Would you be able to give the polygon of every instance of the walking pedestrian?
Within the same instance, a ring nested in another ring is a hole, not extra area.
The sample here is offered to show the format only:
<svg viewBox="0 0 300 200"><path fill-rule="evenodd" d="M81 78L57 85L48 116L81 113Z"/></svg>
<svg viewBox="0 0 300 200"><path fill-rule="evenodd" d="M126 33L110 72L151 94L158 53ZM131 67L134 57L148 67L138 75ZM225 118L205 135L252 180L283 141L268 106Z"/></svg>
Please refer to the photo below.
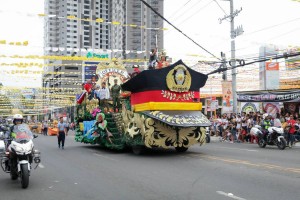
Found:
<svg viewBox="0 0 300 200"><path fill-rule="evenodd" d="M47 136L48 126L48 125L47 121L44 121L43 124L43 135Z"/></svg>
<svg viewBox="0 0 300 200"><path fill-rule="evenodd" d="M58 148L62 147L63 150L64 148L65 140L65 136L67 136L67 128L66 123L63 122L63 117L60 117L60 120L57 126L59 131L58 138Z"/></svg>

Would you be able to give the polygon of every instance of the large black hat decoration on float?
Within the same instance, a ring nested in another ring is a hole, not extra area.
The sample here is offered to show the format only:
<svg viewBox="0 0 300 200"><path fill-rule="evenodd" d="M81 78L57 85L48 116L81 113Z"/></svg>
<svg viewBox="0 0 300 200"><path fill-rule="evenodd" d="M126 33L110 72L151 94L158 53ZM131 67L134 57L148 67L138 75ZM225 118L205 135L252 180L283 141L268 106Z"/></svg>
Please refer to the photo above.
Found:
<svg viewBox="0 0 300 200"><path fill-rule="evenodd" d="M202 104L200 101L200 88L204 86L209 76L198 72L188 67L180 60L166 68L151 70L145 70L122 85L123 90L131 92L131 104L133 112L142 112L152 118L155 118L170 125L195 126L205 126L209 125L209 121L207 119L200 111L202 110ZM164 118L168 118L170 120L164 120Z"/></svg>

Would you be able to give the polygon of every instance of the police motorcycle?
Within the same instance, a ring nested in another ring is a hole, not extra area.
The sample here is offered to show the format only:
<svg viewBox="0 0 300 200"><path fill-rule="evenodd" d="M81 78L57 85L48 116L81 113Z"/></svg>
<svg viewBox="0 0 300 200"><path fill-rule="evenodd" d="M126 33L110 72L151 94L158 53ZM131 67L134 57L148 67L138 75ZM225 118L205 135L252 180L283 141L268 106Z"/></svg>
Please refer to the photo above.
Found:
<svg viewBox="0 0 300 200"><path fill-rule="evenodd" d="M34 149L33 138L36 138L37 136L32 134L27 124L19 124L14 126L12 132L8 134L0 134L0 139L4 140L5 145L4 146L5 150L1 157L1 167L3 171L10 174L12 180L16 180L16 179L20 178L22 188L27 188L29 184L29 177L32 169L32 165L33 161L36 164L35 169L37 168L41 160L39 151ZM7 132L11 132L8 129Z"/></svg>
<svg viewBox="0 0 300 200"><path fill-rule="evenodd" d="M267 144L271 146L276 145L280 150L284 150L286 146L287 143L284 137L284 132L283 128L274 127L270 127L266 130L268 131L264 133L261 131L261 126L257 125L256 125L252 128L251 128L250 132L258 137L258 144L260 148L265 148Z"/></svg>

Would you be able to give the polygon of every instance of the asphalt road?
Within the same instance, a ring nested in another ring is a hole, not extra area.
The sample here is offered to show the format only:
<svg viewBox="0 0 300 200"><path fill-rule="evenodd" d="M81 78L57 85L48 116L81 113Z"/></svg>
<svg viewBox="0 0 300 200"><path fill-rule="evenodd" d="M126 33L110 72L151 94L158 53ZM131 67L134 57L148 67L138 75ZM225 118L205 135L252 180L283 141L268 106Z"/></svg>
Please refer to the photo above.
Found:
<svg viewBox="0 0 300 200"><path fill-rule="evenodd" d="M139 156L133 154L129 151L121 152L109 151L96 146L88 145L74 142L74 136L68 136L65 150L58 149L56 142L56 137L40 136L35 141L35 145L42 153L42 165L31 173L29 187L25 190L21 188L19 180L15 181L10 180L9 174L0 172L0 200L120 200L155 200L159 199L186 200L228 200L232 199L243 200L280 200L284 199L295 200L300 200L300 147L296 147L282 151L273 146L261 150L256 144L236 144L213 142L204 146L193 146L188 152L179 154L172 150L158 150L148 151L145 155Z"/></svg>

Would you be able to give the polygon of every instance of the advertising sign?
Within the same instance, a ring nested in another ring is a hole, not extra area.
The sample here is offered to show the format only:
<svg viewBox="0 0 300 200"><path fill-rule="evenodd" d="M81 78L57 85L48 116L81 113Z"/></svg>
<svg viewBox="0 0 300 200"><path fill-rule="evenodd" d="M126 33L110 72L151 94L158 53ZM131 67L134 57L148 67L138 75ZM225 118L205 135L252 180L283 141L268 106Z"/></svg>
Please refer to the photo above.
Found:
<svg viewBox="0 0 300 200"><path fill-rule="evenodd" d="M218 100L208 99L206 99L206 110L209 111L216 111L217 108L218 110Z"/></svg>
<svg viewBox="0 0 300 200"><path fill-rule="evenodd" d="M222 113L232 113L233 111L233 107L232 90L232 82L230 81L223 81L222 84L222 92L223 96L222 101Z"/></svg>
<svg viewBox="0 0 300 200"><path fill-rule="evenodd" d="M272 102L274 103L268 102L270 103L263 103L263 108L264 112L265 112L272 116L272 117L276 117L276 114L279 113L280 113L280 106L278 102Z"/></svg>
<svg viewBox="0 0 300 200"><path fill-rule="evenodd" d="M109 59L109 54L97 54L92 52L88 52L86 55L87 58L101 58L106 59L104 58Z"/></svg>
<svg viewBox="0 0 300 200"><path fill-rule="evenodd" d="M32 89L25 89L21 91L23 96L27 99L32 99L35 94L35 89L31 88Z"/></svg>
<svg viewBox="0 0 300 200"><path fill-rule="evenodd" d="M98 66L99 62L85 62L84 64L89 66L85 66L84 69L84 81L91 80L92 75L95 74L96 74L97 64Z"/></svg>
<svg viewBox="0 0 300 200"><path fill-rule="evenodd" d="M277 89L279 89L279 63L277 62L265 62L266 66L266 90Z"/></svg>
<svg viewBox="0 0 300 200"><path fill-rule="evenodd" d="M293 90L289 91L273 91L275 92L270 91L266 91L258 93L244 93L237 94L237 100L241 102L300 102L300 90Z"/></svg>
<svg viewBox="0 0 300 200"><path fill-rule="evenodd" d="M248 113L253 112L258 112L259 110L259 103L243 102L241 104L241 112L244 112L248 114Z"/></svg>
<svg viewBox="0 0 300 200"><path fill-rule="evenodd" d="M266 70L269 71L278 71L279 69L279 63L277 62L266 62Z"/></svg>

